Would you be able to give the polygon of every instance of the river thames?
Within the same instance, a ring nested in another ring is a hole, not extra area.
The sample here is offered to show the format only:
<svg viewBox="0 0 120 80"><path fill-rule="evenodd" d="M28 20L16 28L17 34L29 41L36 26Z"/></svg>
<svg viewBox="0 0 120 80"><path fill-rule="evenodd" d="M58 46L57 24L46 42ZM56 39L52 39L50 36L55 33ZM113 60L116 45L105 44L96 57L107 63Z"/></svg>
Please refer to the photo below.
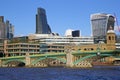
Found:
<svg viewBox="0 0 120 80"><path fill-rule="evenodd" d="M23 68L25 67L19 68L0 68L0 80L120 80L120 66L97 66L93 68L84 69L76 68L77 69L73 68L68 68L58 67L42 68Z"/></svg>

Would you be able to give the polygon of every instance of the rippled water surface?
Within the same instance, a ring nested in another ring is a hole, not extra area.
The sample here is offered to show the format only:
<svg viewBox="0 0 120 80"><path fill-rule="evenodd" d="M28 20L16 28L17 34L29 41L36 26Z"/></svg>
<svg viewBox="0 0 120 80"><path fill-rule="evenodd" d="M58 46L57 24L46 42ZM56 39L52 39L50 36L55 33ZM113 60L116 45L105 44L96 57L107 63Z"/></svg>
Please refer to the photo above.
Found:
<svg viewBox="0 0 120 80"><path fill-rule="evenodd" d="M52 68L0 68L0 80L120 80L120 67L118 66L106 66L100 67L102 66L96 66L96 67L88 69L79 69L63 68L54 68L56 67Z"/></svg>

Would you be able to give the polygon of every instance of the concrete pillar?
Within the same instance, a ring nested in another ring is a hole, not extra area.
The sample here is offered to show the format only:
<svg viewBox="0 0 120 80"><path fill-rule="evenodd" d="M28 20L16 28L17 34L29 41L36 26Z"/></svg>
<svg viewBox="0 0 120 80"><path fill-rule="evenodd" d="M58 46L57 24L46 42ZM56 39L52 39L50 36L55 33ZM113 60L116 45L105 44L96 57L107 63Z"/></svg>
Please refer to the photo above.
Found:
<svg viewBox="0 0 120 80"><path fill-rule="evenodd" d="M7 49L6 46L8 42L6 41L8 40L4 40L4 49L3 47L4 51L5 57L8 57L8 53L6 49Z"/></svg>
<svg viewBox="0 0 120 80"><path fill-rule="evenodd" d="M66 52L67 63L66 61L66 66L69 67L73 67L74 65L73 64L73 60L74 56L70 53L72 52L68 52L67 54Z"/></svg>
<svg viewBox="0 0 120 80"><path fill-rule="evenodd" d="M26 53L26 58L25 56L26 62L26 66L29 67L30 67L31 63L30 61L30 57L29 53Z"/></svg>

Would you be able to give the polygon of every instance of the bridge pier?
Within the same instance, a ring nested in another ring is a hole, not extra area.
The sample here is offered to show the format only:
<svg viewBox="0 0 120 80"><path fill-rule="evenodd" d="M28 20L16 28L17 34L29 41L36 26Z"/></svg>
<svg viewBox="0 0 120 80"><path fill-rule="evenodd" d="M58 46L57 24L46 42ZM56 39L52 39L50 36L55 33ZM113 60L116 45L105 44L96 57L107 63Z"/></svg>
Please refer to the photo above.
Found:
<svg viewBox="0 0 120 80"><path fill-rule="evenodd" d="M32 66L31 65L30 57L29 53L26 53L26 58L25 56L26 62L25 66L28 67Z"/></svg>
<svg viewBox="0 0 120 80"><path fill-rule="evenodd" d="M2 67L2 60L0 60L0 67Z"/></svg>
<svg viewBox="0 0 120 80"><path fill-rule="evenodd" d="M74 65L73 64L73 60L74 56L70 53L72 52L67 52L69 53L66 53L67 62L66 63L66 67L73 67Z"/></svg>

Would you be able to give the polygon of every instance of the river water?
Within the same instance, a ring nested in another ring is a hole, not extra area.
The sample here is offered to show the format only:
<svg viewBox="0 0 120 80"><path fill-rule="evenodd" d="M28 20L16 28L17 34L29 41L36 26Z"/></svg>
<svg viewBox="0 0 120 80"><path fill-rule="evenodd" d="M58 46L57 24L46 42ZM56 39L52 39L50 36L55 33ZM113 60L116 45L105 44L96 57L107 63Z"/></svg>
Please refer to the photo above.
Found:
<svg viewBox="0 0 120 80"><path fill-rule="evenodd" d="M73 68L75 69L71 68L55 67L47 68L23 68L25 67L19 68L0 68L0 80L120 80L120 66L95 66L97 67L87 69Z"/></svg>

